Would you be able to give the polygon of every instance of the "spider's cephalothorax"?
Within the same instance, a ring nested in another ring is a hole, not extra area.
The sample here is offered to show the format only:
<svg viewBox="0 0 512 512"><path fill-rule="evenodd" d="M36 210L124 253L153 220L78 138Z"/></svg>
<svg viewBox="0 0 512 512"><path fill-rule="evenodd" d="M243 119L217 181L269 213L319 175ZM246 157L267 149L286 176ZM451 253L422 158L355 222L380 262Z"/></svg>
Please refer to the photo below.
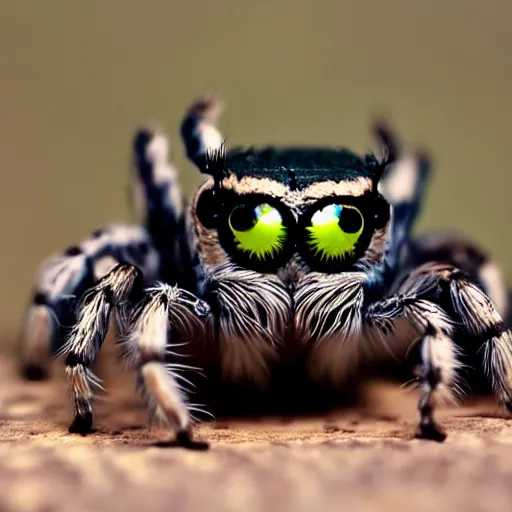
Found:
<svg viewBox="0 0 512 512"><path fill-rule="evenodd" d="M382 155L361 157L345 149L299 147L227 150L215 124L220 108L215 100L201 99L188 110L181 129L188 156L207 177L188 206L184 203L170 159L167 139L160 128L140 129L134 140L134 200L144 226L111 225L63 253L52 257L42 268L26 323L22 359L26 376L42 376L51 351L66 353L66 367L76 415L69 431L87 433L93 424L91 402L96 379L91 369L112 320L116 326L123 360L136 372L139 388L152 412L163 418L182 439L189 436L192 410L182 384L187 381L180 355L205 371L210 397L218 379L239 390L268 388L285 366L299 368L304 381L338 389L360 373L363 367L389 352L403 355L419 341L420 437L441 440L445 437L433 419L433 395L448 395L459 388L458 371L464 346L482 348L485 368L499 399L509 407L512 401L512 339L502 320L508 309L507 291L494 264L473 244L454 236L410 237L419 208L429 167L425 156L400 151L388 129L376 128Z"/></svg>
<svg viewBox="0 0 512 512"><path fill-rule="evenodd" d="M218 168L210 181L206 182L196 197L194 211L197 221L202 226L199 249L204 261L213 265L231 262L255 271L274 273L291 265L331 273L351 270L360 258L370 261L380 261L383 255L389 211L389 205L378 192L376 185L384 166L373 157L363 160L348 151L328 149L268 149L262 150L215 152L210 158L211 166Z"/></svg>

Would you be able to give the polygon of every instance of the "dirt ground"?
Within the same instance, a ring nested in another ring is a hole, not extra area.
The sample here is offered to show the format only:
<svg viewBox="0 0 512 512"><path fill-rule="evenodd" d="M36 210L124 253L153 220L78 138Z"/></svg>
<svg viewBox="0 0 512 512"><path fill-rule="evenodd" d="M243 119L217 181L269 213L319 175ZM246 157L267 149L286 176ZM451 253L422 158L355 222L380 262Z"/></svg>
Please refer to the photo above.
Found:
<svg viewBox="0 0 512 512"><path fill-rule="evenodd" d="M178 511L187 510L260 511L373 511L424 510L441 511L512 510L512 420L507 420L507 414L491 401L483 401L455 408L443 408L438 417L450 435L444 444L414 440L416 392L381 383L368 386L364 406L321 419L297 420L270 418L249 424L238 421L223 421L197 427L197 438L210 441L209 450L189 450L166 445L169 435L163 430L147 428L145 413L133 392L129 377L122 373L106 373L105 385L110 393L96 403L96 432L86 437L67 434L67 426L71 417L62 367L58 364L50 381L42 383L23 382L18 378L13 358L2 355L0 364L0 511Z"/></svg>

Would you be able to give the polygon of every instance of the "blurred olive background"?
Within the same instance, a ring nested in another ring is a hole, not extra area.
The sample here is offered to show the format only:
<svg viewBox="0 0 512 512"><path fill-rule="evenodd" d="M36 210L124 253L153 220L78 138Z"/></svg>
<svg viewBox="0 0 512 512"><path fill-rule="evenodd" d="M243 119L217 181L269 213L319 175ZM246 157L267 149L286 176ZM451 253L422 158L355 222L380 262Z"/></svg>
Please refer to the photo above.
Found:
<svg viewBox="0 0 512 512"><path fill-rule="evenodd" d="M228 100L221 126L230 144L310 143L347 145L360 152L374 147L367 128L374 114L387 114L405 141L429 147L436 161L435 173L425 213L417 229L451 225L474 235L503 264L508 280L512 277L508 223L512 177L509 152L512 111L512 3L507 0L442 0L280 1L276 0L242 1L89 0L85 2L62 0L2 0L0 8L0 134L2 183L0 187L0 302L2 306L0 325L5 339L18 331L38 263L48 255L75 242L106 221L132 219L126 199L131 137L136 125L156 118L166 125L173 140L174 153L189 195L202 178L185 160L178 134L179 121L189 101L202 91L218 91Z"/></svg>

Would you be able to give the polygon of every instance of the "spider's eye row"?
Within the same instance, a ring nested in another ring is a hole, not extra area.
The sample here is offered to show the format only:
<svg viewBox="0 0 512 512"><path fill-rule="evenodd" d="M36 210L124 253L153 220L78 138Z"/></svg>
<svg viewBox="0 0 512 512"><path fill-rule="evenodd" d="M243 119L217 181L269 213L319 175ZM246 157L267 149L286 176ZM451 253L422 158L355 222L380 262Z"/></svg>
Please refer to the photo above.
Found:
<svg viewBox="0 0 512 512"><path fill-rule="evenodd" d="M317 211L311 216L310 222L306 229L308 236L307 245L314 255L322 260L340 260L353 255L360 237L364 229L364 218L360 211L354 206L334 204L330 204Z"/></svg>
<svg viewBox="0 0 512 512"><path fill-rule="evenodd" d="M237 249L241 251L251 258L255 258L259 260L263 260L274 257L283 247L286 239L287 231L280 213L277 209L266 203L255 206L248 204L243 204L234 208L229 217L229 227L235 239Z"/></svg>

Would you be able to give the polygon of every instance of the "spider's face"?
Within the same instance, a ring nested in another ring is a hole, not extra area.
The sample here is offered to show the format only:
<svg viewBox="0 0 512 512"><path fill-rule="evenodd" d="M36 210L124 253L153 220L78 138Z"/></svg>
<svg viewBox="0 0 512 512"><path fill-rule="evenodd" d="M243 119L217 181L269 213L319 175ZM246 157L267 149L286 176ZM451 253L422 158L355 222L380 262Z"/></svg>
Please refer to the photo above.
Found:
<svg viewBox="0 0 512 512"><path fill-rule="evenodd" d="M345 150L315 149L269 149L260 151L231 151L224 160L215 163L220 172L202 186L196 195L193 206L199 234L200 253L205 263L214 265L229 262L260 272L274 273L292 263L317 271L331 273L349 270L362 258L373 264L382 258L387 240L387 227L389 219L389 204L377 193L375 176L380 176L377 161L369 157L364 160Z"/></svg>

